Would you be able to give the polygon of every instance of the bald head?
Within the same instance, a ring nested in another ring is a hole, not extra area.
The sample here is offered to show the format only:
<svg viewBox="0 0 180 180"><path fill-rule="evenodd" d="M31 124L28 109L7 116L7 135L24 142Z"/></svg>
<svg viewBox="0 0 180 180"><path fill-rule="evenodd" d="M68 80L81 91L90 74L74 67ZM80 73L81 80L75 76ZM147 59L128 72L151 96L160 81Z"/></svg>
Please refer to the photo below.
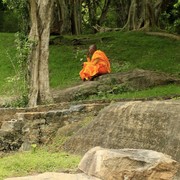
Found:
<svg viewBox="0 0 180 180"><path fill-rule="evenodd" d="M96 45L94 44L93 44L89 46L89 53L92 55L97 49Z"/></svg>

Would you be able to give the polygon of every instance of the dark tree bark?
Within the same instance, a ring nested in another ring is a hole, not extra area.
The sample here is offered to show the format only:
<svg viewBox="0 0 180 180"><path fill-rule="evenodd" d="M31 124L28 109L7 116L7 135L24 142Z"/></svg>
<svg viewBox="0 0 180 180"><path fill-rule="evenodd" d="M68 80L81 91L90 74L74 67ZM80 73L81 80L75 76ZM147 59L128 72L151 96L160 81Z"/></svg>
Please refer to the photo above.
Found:
<svg viewBox="0 0 180 180"><path fill-rule="evenodd" d="M73 0L71 14L71 26L72 34L78 35L81 34L82 30L82 21L81 12L82 4L82 0Z"/></svg>
<svg viewBox="0 0 180 180"><path fill-rule="evenodd" d="M53 12L52 22L51 27L51 33L54 34L59 34L70 33L71 31L71 15L70 0L55 0L55 8Z"/></svg>
<svg viewBox="0 0 180 180"><path fill-rule="evenodd" d="M89 17L89 23L91 27L95 26L97 23L97 18L96 20L97 12L97 5L96 1L92 0L86 0L87 5L88 9Z"/></svg>
<svg viewBox="0 0 180 180"><path fill-rule="evenodd" d="M128 18L128 14L131 2L131 0L114 0L112 3L114 9L115 9L117 16L117 27L121 27L122 28L126 23Z"/></svg>
<svg viewBox="0 0 180 180"><path fill-rule="evenodd" d="M100 26L102 25L106 17L110 6L111 0L105 0L103 6L104 7L100 7L102 6L100 1L94 0L86 0L87 8L88 6L89 18L89 23L92 28L97 25ZM99 18L98 17L98 12L97 14L98 7L101 11Z"/></svg>
<svg viewBox="0 0 180 180"><path fill-rule="evenodd" d="M109 7L110 7L111 0L105 0L101 15L97 22L98 25L101 26L105 19L107 15Z"/></svg>
<svg viewBox="0 0 180 180"><path fill-rule="evenodd" d="M163 2L162 0L154 0L156 1L150 0L132 0L131 3L129 10L128 18L127 22L123 28L125 30L145 30L156 29L158 26L159 21L159 17L161 10L161 6Z"/></svg>
<svg viewBox="0 0 180 180"><path fill-rule="evenodd" d="M56 3L55 10L53 13L53 19L51 27L51 33L60 34L69 33L79 35L77 34L81 34L82 28L82 21L81 12L82 4L82 0L55 0Z"/></svg>

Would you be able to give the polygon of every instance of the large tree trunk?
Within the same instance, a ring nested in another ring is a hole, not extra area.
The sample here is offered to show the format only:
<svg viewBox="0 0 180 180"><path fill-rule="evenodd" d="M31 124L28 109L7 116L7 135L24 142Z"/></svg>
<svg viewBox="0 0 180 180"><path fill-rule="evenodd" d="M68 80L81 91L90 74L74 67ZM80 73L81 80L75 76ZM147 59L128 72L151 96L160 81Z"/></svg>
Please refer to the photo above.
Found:
<svg viewBox="0 0 180 180"><path fill-rule="evenodd" d="M156 1L150 0L132 0L131 3L127 22L123 28L125 30L148 30L153 29L158 27L158 22L161 9L161 6L163 2L162 0L154 0Z"/></svg>
<svg viewBox="0 0 180 180"><path fill-rule="evenodd" d="M29 0L30 6L30 10L31 28L29 36L29 39L32 43L31 54L30 52L29 59L29 73L30 71L29 78L29 106L32 107L36 106L37 104L41 104L49 102L52 102L52 98L50 93L49 80L48 60L49 54L49 43L50 27L53 5L53 0Z"/></svg>

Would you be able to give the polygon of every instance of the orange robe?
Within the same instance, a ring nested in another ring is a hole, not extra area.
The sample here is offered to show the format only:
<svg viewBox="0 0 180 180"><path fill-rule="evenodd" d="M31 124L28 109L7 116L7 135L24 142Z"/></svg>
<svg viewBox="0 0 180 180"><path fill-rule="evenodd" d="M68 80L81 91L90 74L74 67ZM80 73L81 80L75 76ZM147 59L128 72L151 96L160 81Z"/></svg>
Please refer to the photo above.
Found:
<svg viewBox="0 0 180 180"><path fill-rule="evenodd" d="M96 50L93 55L91 59L89 58L87 58L87 62L84 62L83 64L83 68L80 72L79 74L82 80L91 80L92 78L93 77L98 75L107 74L105 73L110 73L111 69L110 71L110 63L107 57L104 52L100 51L101 50Z"/></svg>

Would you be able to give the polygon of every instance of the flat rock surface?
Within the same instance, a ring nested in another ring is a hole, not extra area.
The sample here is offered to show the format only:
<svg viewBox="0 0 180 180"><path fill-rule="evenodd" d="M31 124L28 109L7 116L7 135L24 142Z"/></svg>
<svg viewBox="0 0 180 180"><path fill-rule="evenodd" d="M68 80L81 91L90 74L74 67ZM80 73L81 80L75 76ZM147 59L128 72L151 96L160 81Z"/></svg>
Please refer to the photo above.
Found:
<svg viewBox="0 0 180 180"><path fill-rule="evenodd" d="M46 173L30 176L22 177L18 177L8 178L4 180L100 180L99 178L95 178L95 177L88 176L82 173L76 174L72 174L60 173L50 172L46 172Z"/></svg>

